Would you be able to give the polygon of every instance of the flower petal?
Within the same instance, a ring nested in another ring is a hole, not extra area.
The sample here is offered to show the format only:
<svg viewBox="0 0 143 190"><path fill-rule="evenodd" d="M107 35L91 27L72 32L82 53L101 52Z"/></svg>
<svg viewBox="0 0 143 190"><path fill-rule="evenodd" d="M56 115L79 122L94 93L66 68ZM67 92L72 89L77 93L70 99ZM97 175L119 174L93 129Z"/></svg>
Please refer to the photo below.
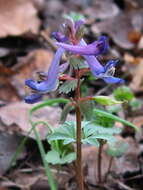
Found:
<svg viewBox="0 0 143 190"><path fill-rule="evenodd" d="M118 60L110 60L110 62L109 60L105 66L104 65L105 73L109 68L114 67L118 64Z"/></svg>
<svg viewBox="0 0 143 190"><path fill-rule="evenodd" d="M31 104L38 102L42 99L42 94L32 94L30 95L25 97L24 99L26 103Z"/></svg>
<svg viewBox="0 0 143 190"><path fill-rule="evenodd" d="M114 73L116 64L118 63L118 60L112 60L108 61L106 65L103 67L100 63L95 56L90 56L84 55L83 57L85 58L89 66L92 73L96 78L100 78L104 80L107 83L123 83L124 81L123 79L117 78L112 76L112 75L110 77L110 74L115 74ZM82 39L80 42L81 45L86 45L86 42ZM109 77L108 75L109 74Z"/></svg>
<svg viewBox="0 0 143 190"><path fill-rule="evenodd" d="M26 80L25 83L28 86L33 89L37 91L46 92L48 92L54 90L56 88L57 84L59 71L59 67L60 59L63 54L65 50L63 48L59 48L56 53L50 66L48 73L47 79L41 82L38 82L31 79Z"/></svg>
<svg viewBox="0 0 143 190"><path fill-rule="evenodd" d="M85 58L91 70L92 73L96 78L98 74L104 72L104 68L100 63L95 56L90 56L84 55L83 57ZM81 45L85 46L86 44L86 42L82 39L80 42Z"/></svg>
<svg viewBox="0 0 143 190"><path fill-rule="evenodd" d="M59 42L64 42L68 41L68 39L65 35L60 32L52 32L52 37L53 37Z"/></svg>
<svg viewBox="0 0 143 190"><path fill-rule="evenodd" d="M108 48L108 44L105 36L103 36L99 38L100 39L88 45L83 46L81 45L73 45L62 43L57 42L56 44L61 47L68 51L69 51L76 54L85 55L92 55L96 56L100 54L105 53L105 50L106 52Z"/></svg>
<svg viewBox="0 0 143 190"><path fill-rule="evenodd" d="M121 83L119 84L124 83L124 80L123 79L111 76L107 77L103 77L102 79L107 83L111 83L112 84L117 83Z"/></svg>
<svg viewBox="0 0 143 190"><path fill-rule="evenodd" d="M83 25L85 23L84 20L79 20L75 22L75 27L74 25L76 32L80 29L81 25Z"/></svg>

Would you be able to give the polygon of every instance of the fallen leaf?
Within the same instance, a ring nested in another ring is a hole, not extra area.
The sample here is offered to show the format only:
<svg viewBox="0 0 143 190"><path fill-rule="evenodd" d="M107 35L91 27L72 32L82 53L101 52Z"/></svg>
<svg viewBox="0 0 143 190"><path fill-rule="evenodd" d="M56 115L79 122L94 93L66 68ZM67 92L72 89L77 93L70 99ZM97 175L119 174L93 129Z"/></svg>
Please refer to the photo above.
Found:
<svg viewBox="0 0 143 190"><path fill-rule="evenodd" d="M96 33L105 33L109 35L114 41L117 45L125 49L132 49L135 47L135 43L132 43L136 41L137 42L140 40L142 28L143 28L143 10L141 9L139 10L134 10L129 12L123 13L121 13L114 17L109 19L107 19L98 23L95 23L91 28L92 32ZM135 34L136 32L136 37L134 36L133 38L133 33Z"/></svg>
<svg viewBox="0 0 143 190"><path fill-rule="evenodd" d="M23 135L27 135L31 128L31 125L29 121L29 110L34 106L32 105L27 104L24 102L16 102L18 103L13 103L8 105L1 108L0 109L0 117L2 124L9 127L9 130L14 130L14 126L12 125L16 125L16 127L18 127ZM39 121L45 121L49 123L53 128L58 127L60 120L61 109L57 107L46 107L36 111L33 115L33 120L34 122ZM41 139L45 139L46 136L49 131L49 130L45 125L41 124L37 126L37 131L38 131L41 138ZM32 132L29 136L33 138L35 138L34 132L33 134ZM73 120L73 117L69 115L68 119ZM13 126L12 128L10 127Z"/></svg>
<svg viewBox="0 0 143 190"><path fill-rule="evenodd" d="M26 1L20 0L1 0L0 3L0 22L1 24L0 37L5 37L9 35L20 35L28 31L30 31L34 33L37 33L39 29L40 23L40 21L37 16L37 11L33 4L32 0L24 0Z"/></svg>
<svg viewBox="0 0 143 190"><path fill-rule="evenodd" d="M118 7L110 0L97 0L92 2L92 6L87 8L84 10L84 14L88 17L88 19L94 18L95 19L106 19L111 18L117 15L120 11Z"/></svg>
<svg viewBox="0 0 143 190"><path fill-rule="evenodd" d="M5 84L3 83L2 85L1 81L3 80L4 83L4 79L1 80L1 76L0 79L0 84L1 82L0 86L1 84L0 88L0 92L1 90L0 95L0 100L7 102L5 103L11 102L15 102L20 100L20 98L16 90L13 86L9 84L9 80L7 84L7 82L5 79Z"/></svg>
<svg viewBox="0 0 143 190"><path fill-rule="evenodd" d="M126 152L125 152L123 156L115 159L115 171L117 174L121 174L124 175L128 173L133 173L138 172L140 171L139 154L140 152L138 143L132 138L130 137L123 139L120 137L121 140L128 144L128 148Z"/></svg>
<svg viewBox="0 0 143 190"><path fill-rule="evenodd" d="M3 132L5 133L0 132L0 175L1 175L9 168L10 164L11 161L16 149L18 148L20 141L21 143L21 138L16 135L12 134L10 134Z"/></svg>
<svg viewBox="0 0 143 190"><path fill-rule="evenodd" d="M143 90L143 59L141 59L140 62L133 71L132 74L133 78L130 84L130 87L134 92L141 91Z"/></svg>

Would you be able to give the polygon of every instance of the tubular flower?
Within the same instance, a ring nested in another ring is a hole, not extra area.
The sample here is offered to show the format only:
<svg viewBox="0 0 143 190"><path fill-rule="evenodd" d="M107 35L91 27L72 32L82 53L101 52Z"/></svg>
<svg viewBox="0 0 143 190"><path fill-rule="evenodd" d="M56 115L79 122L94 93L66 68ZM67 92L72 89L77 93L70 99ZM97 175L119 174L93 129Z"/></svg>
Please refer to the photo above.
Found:
<svg viewBox="0 0 143 190"><path fill-rule="evenodd" d="M68 51L69 51L75 54L86 55L92 55L96 56L102 53L105 53L108 49L108 45L107 38L104 36L102 36L99 38L100 39L92 43L87 45L87 44L83 46L84 45L73 45L57 42L56 44L61 47Z"/></svg>
<svg viewBox="0 0 143 190"><path fill-rule="evenodd" d="M83 56L87 62L93 75L97 78L101 78L102 79L107 83L123 83L124 81L123 79L119 78L113 76L115 72L115 66L116 66L118 61L116 60L112 60L108 61L106 65L104 66L102 66L95 56L91 56L83 55ZM80 43L82 45L86 46L86 42L82 39Z"/></svg>
<svg viewBox="0 0 143 190"><path fill-rule="evenodd" d="M84 20L79 20L75 22L74 26L76 33L80 28L85 22L84 21Z"/></svg>
<svg viewBox="0 0 143 190"><path fill-rule="evenodd" d="M43 94L48 93L48 92L56 90L58 82L59 72L59 66L60 60L65 50L63 48L59 48L56 53L54 57L52 62L48 71L48 74L46 75L46 79L42 81L38 82L33 80L34 79L27 79L25 82L25 84L33 90L34 90L34 92L33 94L26 97L25 96L25 101L28 103L33 103L37 102L42 99Z"/></svg>
<svg viewBox="0 0 143 190"><path fill-rule="evenodd" d="M59 42L64 42L68 41L68 39L65 35L60 32L53 32L52 34L52 38L53 37Z"/></svg>
<svg viewBox="0 0 143 190"><path fill-rule="evenodd" d="M71 34L72 34L74 37L77 31L78 33L78 31L83 24L84 24L84 20L81 20L81 19L75 22L74 23L73 19L69 18L67 18L65 23L64 26L65 29L70 29Z"/></svg>

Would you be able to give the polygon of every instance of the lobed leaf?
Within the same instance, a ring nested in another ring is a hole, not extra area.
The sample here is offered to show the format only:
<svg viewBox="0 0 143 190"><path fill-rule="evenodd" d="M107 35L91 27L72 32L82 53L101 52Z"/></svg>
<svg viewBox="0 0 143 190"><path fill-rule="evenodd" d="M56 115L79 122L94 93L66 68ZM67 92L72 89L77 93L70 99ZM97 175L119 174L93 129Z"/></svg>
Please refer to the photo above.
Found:
<svg viewBox="0 0 143 190"><path fill-rule="evenodd" d="M61 85L59 89L59 93L63 93L68 94L70 92L75 90L76 89L78 80L76 79L72 80L68 80Z"/></svg>

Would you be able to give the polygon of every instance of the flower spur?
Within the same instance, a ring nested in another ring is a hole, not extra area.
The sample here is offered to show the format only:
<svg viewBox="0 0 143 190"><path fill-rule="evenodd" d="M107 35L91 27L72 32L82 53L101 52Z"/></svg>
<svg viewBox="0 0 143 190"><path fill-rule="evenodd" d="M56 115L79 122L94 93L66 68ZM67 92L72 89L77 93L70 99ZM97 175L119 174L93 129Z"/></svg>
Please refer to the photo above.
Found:
<svg viewBox="0 0 143 190"><path fill-rule="evenodd" d="M53 58L52 62L48 71L48 73L45 80L39 82L35 81L32 79L27 79L25 82L25 84L33 90L35 91L32 94L25 97L25 102L28 103L34 103L38 102L42 98L44 94L48 93L48 92L56 90L58 82L59 72L59 68L60 60L65 50L63 48L59 48L55 54L54 58Z"/></svg>

